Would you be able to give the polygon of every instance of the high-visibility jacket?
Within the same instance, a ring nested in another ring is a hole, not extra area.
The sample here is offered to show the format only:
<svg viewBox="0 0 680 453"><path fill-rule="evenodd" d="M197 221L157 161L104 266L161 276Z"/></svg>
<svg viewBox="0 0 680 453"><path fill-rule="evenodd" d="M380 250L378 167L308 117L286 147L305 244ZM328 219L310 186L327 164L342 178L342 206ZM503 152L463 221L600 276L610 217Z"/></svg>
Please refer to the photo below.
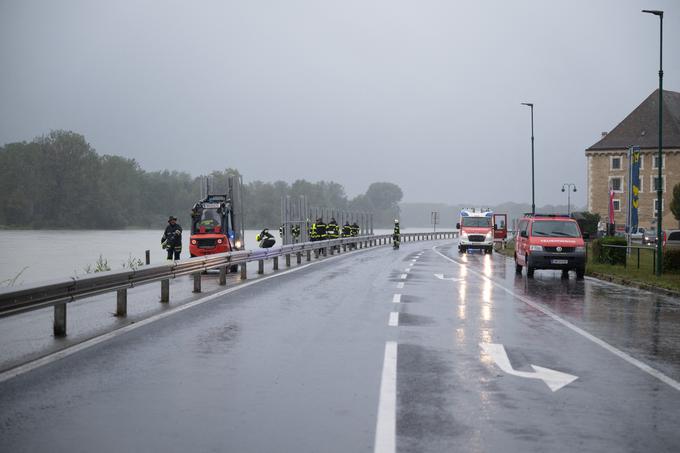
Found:
<svg viewBox="0 0 680 453"><path fill-rule="evenodd" d="M351 226L347 223L342 227L342 237L350 237L352 234L352 230Z"/></svg>
<svg viewBox="0 0 680 453"><path fill-rule="evenodd" d="M360 228L359 228L358 224L354 223L351 226L352 232L351 230L351 235L354 237L358 236L360 232Z"/></svg>
<svg viewBox="0 0 680 453"><path fill-rule="evenodd" d="M338 224L334 222L330 222L327 226L326 233L327 231L327 238L330 239L337 239L339 236L339 228Z"/></svg>
<svg viewBox="0 0 680 453"><path fill-rule="evenodd" d="M327 239L327 226L323 221L316 224L316 231L318 235L318 240L323 240Z"/></svg>
<svg viewBox="0 0 680 453"><path fill-rule="evenodd" d="M162 248L169 249L173 249L178 252L181 252L182 248L182 227L178 224L168 224L161 239L161 244Z"/></svg>

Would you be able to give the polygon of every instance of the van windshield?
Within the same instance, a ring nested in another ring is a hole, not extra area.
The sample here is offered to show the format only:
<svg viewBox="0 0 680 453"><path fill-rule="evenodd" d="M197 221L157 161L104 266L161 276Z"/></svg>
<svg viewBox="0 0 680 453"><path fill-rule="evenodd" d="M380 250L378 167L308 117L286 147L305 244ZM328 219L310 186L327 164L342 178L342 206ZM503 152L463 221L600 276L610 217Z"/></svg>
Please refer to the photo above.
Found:
<svg viewBox="0 0 680 453"><path fill-rule="evenodd" d="M462 226L469 227L491 227L491 217L462 217Z"/></svg>
<svg viewBox="0 0 680 453"><path fill-rule="evenodd" d="M572 238L580 237L580 232L575 222L568 221L534 221L532 227L532 236L541 237L574 237Z"/></svg>

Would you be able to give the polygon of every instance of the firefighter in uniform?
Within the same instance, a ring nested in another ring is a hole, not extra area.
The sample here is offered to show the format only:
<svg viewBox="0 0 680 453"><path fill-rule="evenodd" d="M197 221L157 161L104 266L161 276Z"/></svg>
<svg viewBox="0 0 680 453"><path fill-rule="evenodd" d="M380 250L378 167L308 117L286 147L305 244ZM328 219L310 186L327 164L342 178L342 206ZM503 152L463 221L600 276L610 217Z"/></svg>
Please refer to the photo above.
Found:
<svg viewBox="0 0 680 453"><path fill-rule="evenodd" d="M292 226L291 230L291 234L293 242L296 243L299 241L300 233L300 226L296 224Z"/></svg>
<svg viewBox="0 0 680 453"><path fill-rule="evenodd" d="M400 245L400 231L399 220L395 219L393 234L393 247L394 249L398 249Z"/></svg>
<svg viewBox="0 0 680 453"><path fill-rule="evenodd" d="M310 228L309 235L310 241L313 242L319 241L319 234L317 230L317 223L321 220L319 219L318 219L314 222L313 222Z"/></svg>
<svg viewBox="0 0 680 453"><path fill-rule="evenodd" d="M182 227L177 222L177 218L171 215L168 220L168 225L165 230L161 240L161 247L167 250L167 260L179 260L182 247Z"/></svg>
<svg viewBox="0 0 680 453"><path fill-rule="evenodd" d="M334 217L332 217L327 226L327 239L332 240L334 239L338 239L340 231L337 222ZM334 246L334 249L340 249L336 246Z"/></svg>
<svg viewBox="0 0 680 453"><path fill-rule="evenodd" d="M311 233L312 241L321 241L327 239L327 225L324 223L322 218L318 218L312 226L311 229ZM325 255L325 248L320 251ZM318 258L319 251L317 251L316 254Z"/></svg>
<svg viewBox="0 0 680 453"><path fill-rule="evenodd" d="M356 237L359 235L360 229L359 225L355 222L351 225L351 235L352 237Z"/></svg>

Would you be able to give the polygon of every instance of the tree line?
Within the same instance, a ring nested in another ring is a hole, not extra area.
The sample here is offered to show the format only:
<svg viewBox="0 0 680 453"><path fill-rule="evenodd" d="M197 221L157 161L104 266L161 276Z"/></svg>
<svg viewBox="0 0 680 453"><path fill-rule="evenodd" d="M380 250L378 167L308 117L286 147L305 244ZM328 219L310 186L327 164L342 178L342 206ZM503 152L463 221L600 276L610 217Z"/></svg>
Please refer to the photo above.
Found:
<svg viewBox="0 0 680 453"><path fill-rule="evenodd" d="M117 229L129 227L152 228L164 227L168 215L174 215L187 226L191 207L200 198L203 175L194 177L185 172L163 170L150 172L143 170L135 160L115 155L99 155L83 136L71 131L57 130L28 142L10 143L0 147L0 225L9 228L34 228ZM369 211L374 213L375 225L386 227L391 224L403 195L402 191L396 184L385 182L372 183L365 193L350 199L341 184L331 181L311 182L301 179L292 183L255 181L243 185L244 217L246 228L274 227L280 223L281 196L306 196L309 205L341 210ZM227 176L240 175L237 169L214 170L210 175L215 187L224 187Z"/></svg>

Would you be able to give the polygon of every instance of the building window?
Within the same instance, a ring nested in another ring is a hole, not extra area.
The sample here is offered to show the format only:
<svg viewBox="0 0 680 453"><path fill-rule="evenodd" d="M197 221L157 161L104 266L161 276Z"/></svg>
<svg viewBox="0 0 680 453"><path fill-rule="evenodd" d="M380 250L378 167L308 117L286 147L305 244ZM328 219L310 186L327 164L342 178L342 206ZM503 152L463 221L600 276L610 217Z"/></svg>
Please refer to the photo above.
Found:
<svg viewBox="0 0 680 453"><path fill-rule="evenodd" d="M644 178L641 174L639 177L640 182L639 187L639 193L643 193L644 191Z"/></svg>
<svg viewBox="0 0 680 453"><path fill-rule="evenodd" d="M658 155L653 155L652 158L653 164L652 168L654 169L658 169L659 168L658 164L659 162ZM662 156L662 168L665 167L665 156Z"/></svg>
<svg viewBox="0 0 680 453"><path fill-rule="evenodd" d="M644 170L644 154L641 153L640 156L640 170Z"/></svg>
<svg viewBox="0 0 680 453"><path fill-rule="evenodd" d="M658 176L651 176L650 179L650 191L653 192L657 192L657 191L659 187L659 180ZM661 189L664 193L666 189L665 184L665 178L666 177L662 176L662 182Z"/></svg>
<svg viewBox="0 0 680 453"><path fill-rule="evenodd" d="M610 170L621 170L622 166L622 158L619 156L611 156L610 159Z"/></svg>
<svg viewBox="0 0 680 453"><path fill-rule="evenodd" d="M619 192L619 193L623 192L623 178L621 177L610 177L609 180L609 188L615 192Z"/></svg>
<svg viewBox="0 0 680 453"><path fill-rule="evenodd" d="M654 199L653 208L653 218L657 218L658 201L658 197ZM661 208L663 212L664 209L664 200L662 198Z"/></svg>
<svg viewBox="0 0 680 453"><path fill-rule="evenodd" d="M613 203L614 211L619 212L621 211L621 200L619 199L612 199Z"/></svg>

